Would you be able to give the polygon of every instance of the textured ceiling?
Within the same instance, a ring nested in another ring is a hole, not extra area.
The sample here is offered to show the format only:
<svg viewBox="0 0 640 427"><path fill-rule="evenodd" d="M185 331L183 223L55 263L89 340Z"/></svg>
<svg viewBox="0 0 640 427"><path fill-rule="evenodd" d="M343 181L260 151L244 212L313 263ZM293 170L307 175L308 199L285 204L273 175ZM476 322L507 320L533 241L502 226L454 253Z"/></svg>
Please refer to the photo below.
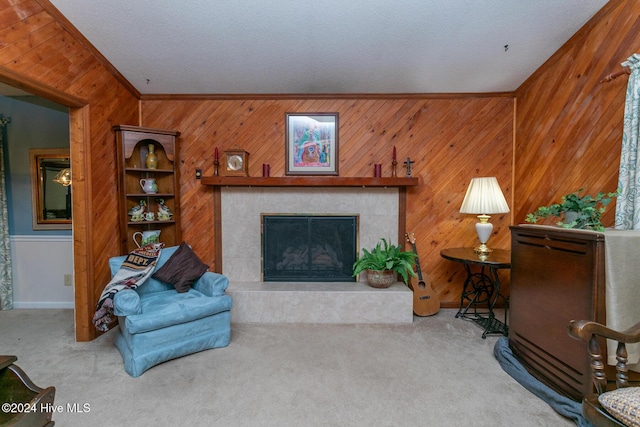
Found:
<svg viewBox="0 0 640 427"><path fill-rule="evenodd" d="M183 0L50 0L142 94L376 93L466 93L513 91L524 81L605 4L606 0L318 0Z"/></svg>

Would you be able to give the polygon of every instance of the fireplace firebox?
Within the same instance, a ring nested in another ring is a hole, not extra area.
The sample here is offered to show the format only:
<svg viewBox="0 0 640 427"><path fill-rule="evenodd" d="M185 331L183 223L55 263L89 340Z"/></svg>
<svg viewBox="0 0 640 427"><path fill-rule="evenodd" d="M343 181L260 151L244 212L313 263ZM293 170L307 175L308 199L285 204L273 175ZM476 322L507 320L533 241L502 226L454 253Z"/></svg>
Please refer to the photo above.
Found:
<svg viewBox="0 0 640 427"><path fill-rule="evenodd" d="M273 215L262 214L262 266L263 282L273 281L290 282L294 281L309 282L315 281L338 282L346 282L355 281L352 267L357 255L358 216L332 215L293 215L289 214Z"/></svg>

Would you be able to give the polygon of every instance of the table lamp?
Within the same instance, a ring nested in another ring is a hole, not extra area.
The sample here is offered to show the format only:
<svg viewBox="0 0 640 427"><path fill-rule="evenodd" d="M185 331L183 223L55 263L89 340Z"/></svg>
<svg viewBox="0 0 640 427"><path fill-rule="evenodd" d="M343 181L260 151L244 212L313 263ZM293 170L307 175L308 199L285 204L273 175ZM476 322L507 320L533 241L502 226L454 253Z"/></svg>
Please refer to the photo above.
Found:
<svg viewBox="0 0 640 427"><path fill-rule="evenodd" d="M493 230L493 225L487 221L491 218L488 214L506 213L509 212L509 207L497 181L496 177L481 177L479 178L473 178L470 183L463 201L460 211L462 213L478 215L479 222L475 225L477 234L481 244L475 248L476 253L481 254L486 254L492 251L486 244Z"/></svg>

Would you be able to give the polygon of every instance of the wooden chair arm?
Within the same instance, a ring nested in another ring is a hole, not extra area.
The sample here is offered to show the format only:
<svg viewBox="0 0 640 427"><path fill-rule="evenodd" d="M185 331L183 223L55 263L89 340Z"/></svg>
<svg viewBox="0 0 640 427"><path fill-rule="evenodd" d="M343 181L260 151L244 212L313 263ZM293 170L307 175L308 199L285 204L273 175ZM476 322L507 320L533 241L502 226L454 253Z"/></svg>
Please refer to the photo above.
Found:
<svg viewBox="0 0 640 427"><path fill-rule="evenodd" d="M624 331L616 331L596 322L583 320L572 320L568 326L568 333L572 338L588 342L591 338L592 335L599 336L617 341L623 343L635 343L640 342L640 323L638 323Z"/></svg>

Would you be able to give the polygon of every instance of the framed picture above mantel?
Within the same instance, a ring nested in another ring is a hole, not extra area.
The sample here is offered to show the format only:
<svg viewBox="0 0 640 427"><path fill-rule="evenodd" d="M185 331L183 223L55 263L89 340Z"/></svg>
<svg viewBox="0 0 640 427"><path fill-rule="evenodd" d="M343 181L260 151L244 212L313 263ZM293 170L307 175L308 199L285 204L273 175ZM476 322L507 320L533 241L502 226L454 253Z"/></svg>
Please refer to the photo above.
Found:
<svg viewBox="0 0 640 427"><path fill-rule="evenodd" d="M285 175L338 175L339 158L338 153L338 113L286 113L285 151L286 155L285 170Z"/></svg>

